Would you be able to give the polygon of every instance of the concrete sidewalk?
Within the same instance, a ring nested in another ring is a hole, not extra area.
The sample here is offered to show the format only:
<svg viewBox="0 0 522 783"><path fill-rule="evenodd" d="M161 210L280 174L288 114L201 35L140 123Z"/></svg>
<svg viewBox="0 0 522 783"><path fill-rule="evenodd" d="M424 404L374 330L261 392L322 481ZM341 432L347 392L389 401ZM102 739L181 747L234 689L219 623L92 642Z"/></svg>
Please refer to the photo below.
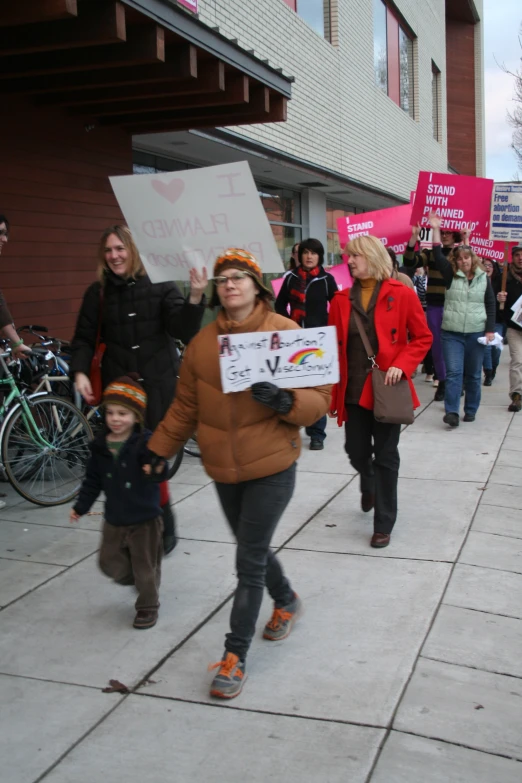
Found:
<svg viewBox="0 0 522 783"><path fill-rule="evenodd" d="M495 386L485 390L477 421L450 432L442 423L443 404L432 402L433 388L418 378L417 389L425 404L416 422L401 435L400 512L390 547L381 551L370 549L371 517L360 512L358 483L344 455L342 433L330 422L324 452L302 451L296 493L273 539L306 612L286 642L264 642L259 634L272 609L266 598L248 661L248 680L240 697L227 704L208 699L208 663L220 660L234 585L234 548L210 481L197 460L187 457L172 486L182 540L164 565L159 624L147 633L133 630L133 588L118 588L98 572L96 561L102 505L72 529L66 506L45 510L22 501L4 484L7 506L0 511L0 777L3 783L95 783L165 783L266 783L420 783L519 783L522 779L522 496L522 416L507 413L507 350ZM127 695L101 692L111 678L119 680L133 692Z"/></svg>

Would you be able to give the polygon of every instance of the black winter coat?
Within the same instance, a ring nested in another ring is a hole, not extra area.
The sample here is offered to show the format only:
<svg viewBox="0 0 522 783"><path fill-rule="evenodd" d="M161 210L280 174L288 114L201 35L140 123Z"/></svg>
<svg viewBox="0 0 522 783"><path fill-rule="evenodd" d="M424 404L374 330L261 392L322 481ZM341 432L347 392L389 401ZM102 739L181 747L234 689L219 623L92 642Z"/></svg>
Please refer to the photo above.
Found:
<svg viewBox="0 0 522 783"><path fill-rule="evenodd" d="M143 465L147 462L149 453L147 447L152 432L144 431L134 431L123 446L116 460L107 447L105 432L90 443L91 455L86 468L86 475L73 508L81 516L87 513L103 490L106 497L104 517L109 524L116 526L123 526L139 524L152 520L161 515L159 484L146 476L143 472ZM166 479L167 468L165 466L164 475L158 477Z"/></svg>
<svg viewBox="0 0 522 783"><path fill-rule="evenodd" d="M115 379L132 371L138 374L148 396L147 426L153 430L164 416L174 397L179 361L179 355L174 341L174 337L186 344L199 331L204 313L204 304L194 305L185 300L174 282L153 284L146 275L135 280L121 278L109 271L105 277L101 340L107 345L102 364L102 380L104 388ZM78 318L71 348L71 375L80 372L89 375L97 334L101 283L95 282L86 290Z"/></svg>
<svg viewBox="0 0 522 783"><path fill-rule="evenodd" d="M507 328L511 328L517 331L522 331L522 327L512 320L514 313L511 308L522 294L522 284L512 275L509 266L508 268L506 288L507 297L504 310L498 313L502 322L506 324Z"/></svg>
<svg viewBox="0 0 522 783"><path fill-rule="evenodd" d="M312 278L306 289L305 296L305 305L306 317L300 325L305 328L321 327L328 325L328 304L338 289L337 283L332 275L322 269L317 276ZM288 318L289 287L295 287L295 279L299 276L292 270L285 276L275 303L275 312Z"/></svg>

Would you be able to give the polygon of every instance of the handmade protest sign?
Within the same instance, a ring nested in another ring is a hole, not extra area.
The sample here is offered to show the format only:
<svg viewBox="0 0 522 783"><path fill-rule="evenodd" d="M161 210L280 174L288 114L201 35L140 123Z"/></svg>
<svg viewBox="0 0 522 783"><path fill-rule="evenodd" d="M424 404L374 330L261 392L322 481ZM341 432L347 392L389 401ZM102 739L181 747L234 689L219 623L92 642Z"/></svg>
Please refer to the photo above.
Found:
<svg viewBox="0 0 522 783"><path fill-rule="evenodd" d="M424 227L429 226L429 215L432 210L441 217L441 228L445 230L460 231L469 228L475 236L489 238L491 196L493 188L493 180L460 175L420 171L415 198L409 224Z"/></svg>
<svg viewBox="0 0 522 783"><path fill-rule="evenodd" d="M224 393L237 392L250 388L253 383L262 381L274 383L281 388L302 388L337 383L339 379L339 366L336 327L330 327L268 332L255 332L239 334L220 335L218 339L219 343L221 380Z"/></svg>
<svg viewBox="0 0 522 783"><path fill-rule="evenodd" d="M147 272L154 283L172 280L188 280L190 267L195 267L200 271L205 267L211 276L215 259L229 247L238 247L255 254L263 272L283 272L283 264L247 161L222 165L160 174L111 177L110 181L127 223L132 232Z"/></svg>
<svg viewBox="0 0 522 783"><path fill-rule="evenodd" d="M496 182L493 192L491 211L491 226L490 239L518 243L522 242L522 184L513 183L501 184Z"/></svg>
<svg viewBox="0 0 522 783"><path fill-rule="evenodd" d="M337 219L337 224L340 245L343 250L348 241L362 235L372 235L380 239L385 246L391 248L398 254L404 254L411 232L410 216L413 205L409 204L360 214L342 217Z"/></svg>

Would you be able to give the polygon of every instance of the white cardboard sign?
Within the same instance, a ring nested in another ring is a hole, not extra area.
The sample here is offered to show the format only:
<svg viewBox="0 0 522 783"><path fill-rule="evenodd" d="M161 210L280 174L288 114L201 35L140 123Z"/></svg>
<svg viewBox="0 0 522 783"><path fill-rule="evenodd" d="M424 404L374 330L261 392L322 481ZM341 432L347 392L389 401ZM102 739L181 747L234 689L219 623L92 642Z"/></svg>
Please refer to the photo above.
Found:
<svg viewBox="0 0 522 783"><path fill-rule="evenodd" d="M110 178L111 184L128 226L131 230L148 275L154 283L175 280L188 280L190 268L195 267L201 272L204 266L211 277L215 259L229 247L242 248L254 254L264 272L277 273L285 271L272 232L247 161L190 170L147 175L140 174Z"/></svg>
<svg viewBox="0 0 522 783"><path fill-rule="evenodd" d="M267 332L254 332L219 336L221 382L224 393L237 392L250 388L254 382L272 382L281 388L296 388L311 387L327 384L336 384L339 380L339 369L337 335L336 328L332 326L315 328Z"/></svg>
<svg viewBox="0 0 522 783"><path fill-rule="evenodd" d="M522 183L509 183L505 184L495 183L493 191L490 227L490 239L516 242L520 244L522 240Z"/></svg>

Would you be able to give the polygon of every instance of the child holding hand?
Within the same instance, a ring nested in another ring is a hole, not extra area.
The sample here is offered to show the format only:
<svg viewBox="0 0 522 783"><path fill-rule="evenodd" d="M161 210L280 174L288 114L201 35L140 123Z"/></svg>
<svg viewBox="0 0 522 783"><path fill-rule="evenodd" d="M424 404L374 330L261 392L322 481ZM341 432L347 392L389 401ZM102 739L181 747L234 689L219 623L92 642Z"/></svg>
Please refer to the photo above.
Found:
<svg viewBox="0 0 522 783"><path fill-rule="evenodd" d="M75 522L88 512L102 491L106 497L99 563L102 572L121 585L135 585L138 593L135 607L137 612L133 624L136 629L145 629L155 626L158 616L161 563L163 552L163 525L158 481L166 480L167 467L154 477L154 483L142 470L148 454L147 444L151 433L143 428L147 396L142 386L132 377L124 376L111 383L105 390L103 396L106 429L91 445L91 454L79 495L70 513L70 523Z"/></svg>

